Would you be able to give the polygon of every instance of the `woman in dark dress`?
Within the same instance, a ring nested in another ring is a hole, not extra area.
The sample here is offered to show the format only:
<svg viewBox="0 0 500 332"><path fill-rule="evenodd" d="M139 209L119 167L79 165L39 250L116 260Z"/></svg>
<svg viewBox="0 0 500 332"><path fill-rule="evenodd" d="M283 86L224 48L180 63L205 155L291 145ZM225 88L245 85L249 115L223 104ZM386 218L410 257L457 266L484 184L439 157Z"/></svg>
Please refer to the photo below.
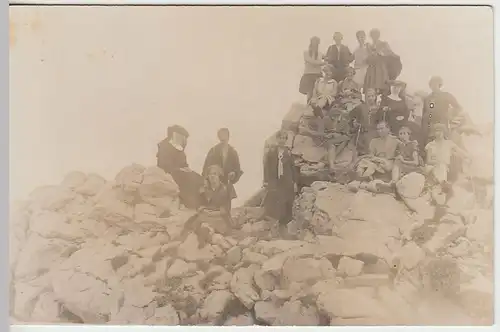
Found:
<svg viewBox="0 0 500 332"><path fill-rule="evenodd" d="M190 209L196 209L200 206L199 195L199 191L203 184L203 179L201 175L193 171L189 168L184 150L187 144L187 139L189 135L186 129L177 125L175 125L168 128L167 133L167 138L162 141L158 144L157 161L157 166L170 174L179 187L181 203Z"/></svg>
<svg viewBox="0 0 500 332"><path fill-rule="evenodd" d="M371 88L376 90L378 94L388 89L387 88L387 82L389 79L389 74L386 60L386 56L393 53L388 43L380 40L380 32L377 28L370 31L370 36L372 40L372 43L368 45L368 56L366 60L368 64L368 66L364 82L364 92Z"/></svg>
<svg viewBox="0 0 500 332"><path fill-rule="evenodd" d="M410 113L405 98L401 98L401 92L407 85L401 81L389 81L390 89L390 94L382 97L379 110L377 116L377 121L386 121L389 125L391 132L394 136L397 136L401 127L407 125L408 118Z"/></svg>
<svg viewBox="0 0 500 332"><path fill-rule="evenodd" d="M230 230L231 222L230 212L228 208L229 191L222 181L223 171L221 167L217 165L212 165L207 168L207 174L204 180L204 186L199 190L200 203L201 205L198 209L198 213L192 217L187 221L181 234L181 239L185 239L189 233L193 232L198 236L199 247L203 247L208 242L210 232L208 228L201 227L202 224L206 224L212 228L215 232L225 235Z"/></svg>
<svg viewBox="0 0 500 332"><path fill-rule="evenodd" d="M292 218L293 205L297 188L297 172L291 152L286 145L288 134L284 131L279 131L276 135L277 145L271 148L266 155L264 166L264 186L267 190L267 194L264 200L264 206L266 215L279 221L282 228L287 225Z"/></svg>
<svg viewBox="0 0 500 332"><path fill-rule="evenodd" d="M377 105L377 97L375 89L368 89L365 94L365 99L364 103L360 104L349 113L355 133L354 141L358 157L369 153L369 144L373 138L377 137L377 131L376 127L377 121L377 113L379 109L379 105Z"/></svg>

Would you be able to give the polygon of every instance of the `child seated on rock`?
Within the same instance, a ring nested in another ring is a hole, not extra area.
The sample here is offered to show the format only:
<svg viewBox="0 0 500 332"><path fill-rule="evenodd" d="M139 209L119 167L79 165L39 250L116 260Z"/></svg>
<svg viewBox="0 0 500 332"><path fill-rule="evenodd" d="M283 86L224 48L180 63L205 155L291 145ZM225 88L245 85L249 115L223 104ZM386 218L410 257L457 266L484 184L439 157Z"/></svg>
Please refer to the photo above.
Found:
<svg viewBox="0 0 500 332"><path fill-rule="evenodd" d="M339 83L339 90L340 94L344 97L362 99L361 88L358 83L354 81L355 69L351 67L347 67L347 75L345 79Z"/></svg>
<svg viewBox="0 0 500 332"><path fill-rule="evenodd" d="M384 189L395 188L397 182L405 175L414 172L421 172L420 163L421 165L418 149L418 142L414 140L411 140L411 136L412 132L410 128L406 126L404 126L399 129L398 138L399 140L395 159L393 164L391 180L388 184L383 184L379 185L380 189Z"/></svg>
<svg viewBox="0 0 500 332"><path fill-rule="evenodd" d="M434 125L434 140L428 143L425 148L426 158L426 163L424 170L430 182L436 185L432 193L433 199L440 205L445 203L445 199L443 194L447 194L449 192L450 186L448 182L448 173L451 160L453 154L458 154L465 160L469 160L467 152L458 147L454 142L445 138L446 127L442 124L438 123Z"/></svg>

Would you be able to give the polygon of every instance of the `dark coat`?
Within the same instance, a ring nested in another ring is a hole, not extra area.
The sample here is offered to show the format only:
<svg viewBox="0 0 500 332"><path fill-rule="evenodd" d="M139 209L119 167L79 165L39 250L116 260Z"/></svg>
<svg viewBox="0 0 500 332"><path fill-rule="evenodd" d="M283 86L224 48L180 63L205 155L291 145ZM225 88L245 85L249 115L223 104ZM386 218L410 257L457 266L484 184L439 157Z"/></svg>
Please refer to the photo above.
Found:
<svg viewBox="0 0 500 332"><path fill-rule="evenodd" d="M177 170L181 168L188 167L187 159L184 151L180 151L173 146L168 139L165 139L158 144L157 161L157 166L162 169L167 173L171 173L172 171Z"/></svg>
<svg viewBox="0 0 500 332"><path fill-rule="evenodd" d="M223 146L221 142L215 146L209 150L204 163L202 176L206 177L209 167L213 165L219 165L223 170L223 176L221 180L228 188L229 196L231 200L237 197L237 195L234 186L239 180L243 173L240 166L239 156L236 150L232 146L228 146L228 150L225 164L223 161L222 150ZM235 178L230 182L228 178L230 172L235 172Z"/></svg>
<svg viewBox="0 0 500 332"><path fill-rule="evenodd" d="M450 93L442 91L432 93L424 99L424 105L422 117L422 123L421 127L422 133L422 137L421 146L424 146L431 141L432 130L432 126L438 123L444 124L448 128L452 112L457 112L461 110L461 107L455 97Z"/></svg>
<svg viewBox="0 0 500 332"><path fill-rule="evenodd" d="M264 203L265 210L267 215L284 223L290 221L292 217L293 204L295 196L294 188L294 184L297 183L298 175L298 171L294 163L293 157L289 149L285 148L283 155L283 174L281 178L278 178L278 147L272 147L265 156L264 165L264 180L268 185L268 191Z"/></svg>
<svg viewBox="0 0 500 332"><path fill-rule="evenodd" d="M166 139L158 144L157 161L157 166L170 174L179 187L179 196L182 204L191 209L197 209L200 205L200 190L204 183L202 176L192 171L183 171L179 169L188 167L186 156L184 151L179 151Z"/></svg>
<svg viewBox="0 0 500 332"><path fill-rule="evenodd" d="M351 52L347 46L343 45L340 46L340 58L339 55L339 51L336 45L330 45L327 51L326 56L327 62L332 65L336 68L339 69L343 68L348 67L351 62L354 61L354 56Z"/></svg>

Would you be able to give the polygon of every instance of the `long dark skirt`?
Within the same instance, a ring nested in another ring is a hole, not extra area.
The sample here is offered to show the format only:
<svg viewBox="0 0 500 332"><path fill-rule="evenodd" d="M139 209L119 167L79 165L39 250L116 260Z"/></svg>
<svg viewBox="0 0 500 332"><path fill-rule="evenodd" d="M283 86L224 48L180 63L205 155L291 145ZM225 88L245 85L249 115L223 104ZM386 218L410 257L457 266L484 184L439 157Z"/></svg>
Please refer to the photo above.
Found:
<svg viewBox="0 0 500 332"><path fill-rule="evenodd" d="M307 95L312 94L316 80L321 77L321 74L304 74L301 79L299 85L299 92L302 94Z"/></svg>
<svg viewBox="0 0 500 332"><path fill-rule="evenodd" d="M180 192L179 196L181 203L185 206L190 209L197 209L201 205L200 198L200 190L204 183L202 176L195 172L186 172L178 170L170 173L177 184L178 184Z"/></svg>
<svg viewBox="0 0 500 332"><path fill-rule="evenodd" d="M264 206L266 215L277 220L282 224L286 224L292 220L293 214L293 207L295 195L292 184L292 188L285 188L277 186L268 188L266 197L264 199Z"/></svg>

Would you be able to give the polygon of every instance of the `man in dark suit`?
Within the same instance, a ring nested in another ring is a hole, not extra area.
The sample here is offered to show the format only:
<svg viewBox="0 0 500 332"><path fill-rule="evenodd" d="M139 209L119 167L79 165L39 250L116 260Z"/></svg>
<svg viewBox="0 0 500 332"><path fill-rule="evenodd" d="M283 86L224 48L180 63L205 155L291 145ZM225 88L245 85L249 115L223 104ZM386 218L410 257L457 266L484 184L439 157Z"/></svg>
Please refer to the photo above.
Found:
<svg viewBox="0 0 500 332"><path fill-rule="evenodd" d="M239 180L243 173L240 166L239 156L237 152L229 143L230 133L227 128L220 128L217 135L220 142L212 148L209 151L206 157L202 173L204 177L207 175L209 167L213 165L219 165L223 171L223 174L221 180L227 187L229 193L228 212L231 208L231 200L237 197L237 195L234 186Z"/></svg>
<svg viewBox="0 0 500 332"><path fill-rule="evenodd" d="M326 60L329 64L333 65L335 69L334 78L337 82L339 82L345 79L347 75L347 69L352 61L354 61L354 56L351 52L348 47L342 44L343 36L340 32L335 32L333 38L335 43L329 47L325 56Z"/></svg>
<svg viewBox="0 0 500 332"><path fill-rule="evenodd" d="M286 145L288 134L284 131L279 131L276 135L277 145L270 148L265 157L264 164L264 186L267 190L267 194L264 203L266 215L279 221L282 228L286 226L291 221L294 201L297 190L297 184L298 174L291 151Z"/></svg>

